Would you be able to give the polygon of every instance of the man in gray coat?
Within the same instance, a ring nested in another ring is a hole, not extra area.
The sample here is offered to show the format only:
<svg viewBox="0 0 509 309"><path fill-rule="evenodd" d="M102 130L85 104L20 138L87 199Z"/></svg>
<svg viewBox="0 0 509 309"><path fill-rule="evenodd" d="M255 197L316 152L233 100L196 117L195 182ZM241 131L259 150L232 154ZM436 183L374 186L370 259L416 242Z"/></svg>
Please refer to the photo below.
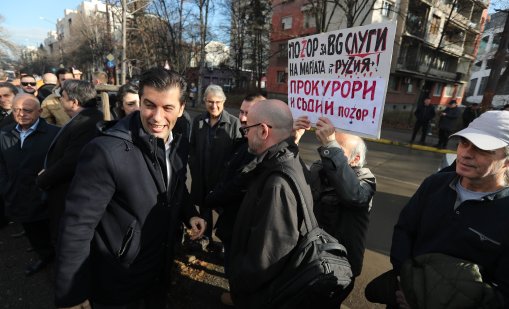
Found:
<svg viewBox="0 0 509 309"><path fill-rule="evenodd" d="M354 278L361 274L366 241L366 236L369 224L369 216L373 197L376 190L376 181L375 177L368 168L364 168L366 153L366 146L363 140L357 136L336 131L329 119L321 116L317 122L315 134L321 146L317 149L321 159L311 166L310 182L312 190L314 203L314 211L318 222L323 229L340 241L346 248L354 277L349 285L342 294L342 302L352 290L354 285ZM306 115L294 121L294 127L297 143L306 129L310 129L311 124Z"/></svg>

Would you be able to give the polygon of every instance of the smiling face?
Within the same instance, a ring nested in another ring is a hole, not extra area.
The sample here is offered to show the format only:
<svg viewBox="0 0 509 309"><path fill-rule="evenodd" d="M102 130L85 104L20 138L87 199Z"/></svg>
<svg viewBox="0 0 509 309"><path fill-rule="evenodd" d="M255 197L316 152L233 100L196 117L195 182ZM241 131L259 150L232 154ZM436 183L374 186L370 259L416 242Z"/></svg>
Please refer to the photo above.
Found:
<svg viewBox="0 0 509 309"><path fill-rule="evenodd" d="M157 137L167 141L171 131L177 120L177 118L181 116L184 110L184 105L180 103L180 99L181 93L179 88L175 87L160 91L150 86L145 86L143 90L143 94L141 98L140 114L142 125L146 132Z"/></svg>
<svg viewBox="0 0 509 309"><path fill-rule="evenodd" d="M9 87L0 87L0 107L4 110L6 111L11 110L13 101L15 95Z"/></svg>
<svg viewBox="0 0 509 309"><path fill-rule="evenodd" d="M509 161L506 157L504 148L489 151L480 149L473 144L466 138L461 138L457 150L456 173L462 177L462 185L469 190L478 191L474 189L481 185L486 184L492 184L491 187L495 190L489 189L495 191L499 184L504 184L504 174L509 167Z"/></svg>
<svg viewBox="0 0 509 309"><path fill-rule="evenodd" d="M135 111L139 110L140 105L140 101L139 96L138 94L127 92L122 99L122 108L124 111L127 116Z"/></svg>
<svg viewBox="0 0 509 309"><path fill-rule="evenodd" d="M205 101L206 107L208 112L212 118L218 118L221 114L224 108L224 98L211 92L212 93L209 93L205 99Z"/></svg>

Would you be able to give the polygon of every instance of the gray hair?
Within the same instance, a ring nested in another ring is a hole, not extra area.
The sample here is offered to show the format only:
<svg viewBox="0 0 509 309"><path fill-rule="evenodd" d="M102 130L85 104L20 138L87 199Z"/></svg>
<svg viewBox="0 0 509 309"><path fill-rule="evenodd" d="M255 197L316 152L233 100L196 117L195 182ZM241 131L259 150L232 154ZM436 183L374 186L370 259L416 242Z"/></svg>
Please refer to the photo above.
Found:
<svg viewBox="0 0 509 309"><path fill-rule="evenodd" d="M509 185L509 168L507 168L505 172L505 175L504 176L506 185ZM509 146L505 146L507 147L504 147L505 152L506 160L509 160Z"/></svg>
<svg viewBox="0 0 509 309"><path fill-rule="evenodd" d="M204 93L204 99L205 101L209 94L212 94L221 97L222 101L224 102L226 99L226 97L222 88L223 87L221 87L217 85L211 84L206 89Z"/></svg>
<svg viewBox="0 0 509 309"><path fill-rule="evenodd" d="M77 100L79 105L84 108L97 107L97 98L96 100L97 93L93 84L87 81L83 80L65 80L62 85L62 89L61 93L66 92L69 99L73 100Z"/></svg>
<svg viewBox="0 0 509 309"><path fill-rule="evenodd" d="M366 158L367 148L365 143L363 139L357 136L355 139L356 141L355 147L351 150L351 153L349 158L349 162L350 162L355 159L356 156L359 155L359 160L355 166L357 166L361 168L366 164Z"/></svg>

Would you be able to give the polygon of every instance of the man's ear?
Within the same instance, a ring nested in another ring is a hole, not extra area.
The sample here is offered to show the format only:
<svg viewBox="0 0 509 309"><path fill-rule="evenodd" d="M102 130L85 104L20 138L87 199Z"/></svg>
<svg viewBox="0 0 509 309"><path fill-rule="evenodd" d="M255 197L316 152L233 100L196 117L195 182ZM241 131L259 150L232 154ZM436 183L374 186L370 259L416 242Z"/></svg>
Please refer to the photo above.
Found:
<svg viewBox="0 0 509 309"><path fill-rule="evenodd" d="M349 161L349 165L353 167L358 166L359 164L360 159L360 155L358 153L350 163Z"/></svg>

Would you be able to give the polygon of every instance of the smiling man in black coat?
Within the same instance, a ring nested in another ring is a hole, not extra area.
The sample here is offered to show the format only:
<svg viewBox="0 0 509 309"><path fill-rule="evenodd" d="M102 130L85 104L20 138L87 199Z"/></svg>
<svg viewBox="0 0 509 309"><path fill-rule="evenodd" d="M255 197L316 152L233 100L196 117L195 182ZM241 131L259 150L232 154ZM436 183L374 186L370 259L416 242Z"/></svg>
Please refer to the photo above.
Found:
<svg viewBox="0 0 509 309"><path fill-rule="evenodd" d="M186 84L183 78L177 74L161 68L149 70L142 75L139 92L141 104L140 110L115 123L109 123L103 127L102 136L95 139L85 147L80 157L75 177L66 200L65 211L62 218L57 250L56 273L56 306L63 307L90 308L90 303L94 308L132 308L161 309L166 308L167 273L172 261L172 249L175 243L177 232L184 222L192 229L195 237L201 237L206 225L204 220L198 217L196 209L191 206L186 184L188 141L179 134L172 132L174 125L183 112Z"/></svg>

